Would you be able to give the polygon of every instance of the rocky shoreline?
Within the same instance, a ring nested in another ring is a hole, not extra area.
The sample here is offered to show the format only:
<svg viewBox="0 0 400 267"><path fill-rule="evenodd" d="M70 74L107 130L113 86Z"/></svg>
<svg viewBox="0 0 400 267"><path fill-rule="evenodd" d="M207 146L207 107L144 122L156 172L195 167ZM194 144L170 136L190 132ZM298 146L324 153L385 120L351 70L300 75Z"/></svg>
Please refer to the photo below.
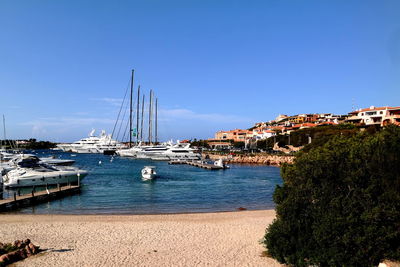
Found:
<svg viewBox="0 0 400 267"><path fill-rule="evenodd" d="M292 164L294 160L294 156L278 155L257 154L235 155L222 155L207 153L203 153L202 156L204 158L208 158L212 160L217 160L222 158L226 163L252 164L258 164L276 166L280 166L284 163Z"/></svg>
<svg viewBox="0 0 400 267"><path fill-rule="evenodd" d="M34 245L28 238L24 241L20 240L16 240L13 244L9 243L4 244L0 242L0 266L5 266L16 262L36 254L40 252L40 251L39 247Z"/></svg>

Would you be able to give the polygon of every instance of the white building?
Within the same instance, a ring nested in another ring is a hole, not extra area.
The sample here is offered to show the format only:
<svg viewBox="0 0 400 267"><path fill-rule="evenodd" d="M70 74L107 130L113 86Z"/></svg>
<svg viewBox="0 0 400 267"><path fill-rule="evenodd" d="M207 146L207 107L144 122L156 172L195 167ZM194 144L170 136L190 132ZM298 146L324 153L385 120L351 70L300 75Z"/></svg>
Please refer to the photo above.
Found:
<svg viewBox="0 0 400 267"><path fill-rule="evenodd" d="M384 126L390 123L400 125L400 107L377 107L371 106L370 108L366 108L357 110L349 113L349 117L345 121L352 123L358 123L368 125L375 125Z"/></svg>
<svg viewBox="0 0 400 267"><path fill-rule="evenodd" d="M261 140L269 138L276 135L276 132L268 129L264 130L253 130L253 135L252 133L253 138L257 140Z"/></svg>

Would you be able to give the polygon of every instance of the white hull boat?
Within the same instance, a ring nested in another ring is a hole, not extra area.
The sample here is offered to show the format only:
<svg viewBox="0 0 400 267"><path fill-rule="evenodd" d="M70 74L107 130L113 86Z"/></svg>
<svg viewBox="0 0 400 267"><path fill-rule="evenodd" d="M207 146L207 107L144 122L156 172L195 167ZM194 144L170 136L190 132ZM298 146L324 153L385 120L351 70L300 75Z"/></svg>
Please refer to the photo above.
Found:
<svg viewBox="0 0 400 267"><path fill-rule="evenodd" d="M52 157L49 157L45 158L38 158L40 159L40 163L45 163L45 164L61 166L66 166L73 165L75 162L75 160L67 159L59 159Z"/></svg>
<svg viewBox="0 0 400 267"><path fill-rule="evenodd" d="M142 146L138 145L140 146L135 146L130 148L124 149L120 149L116 150L116 154L119 156L124 157L134 157L136 158L138 153L142 151L144 149L148 147L149 146Z"/></svg>
<svg viewBox="0 0 400 267"><path fill-rule="evenodd" d="M214 165L220 167L224 169L228 169L231 167L227 165L222 161L224 160L220 159L216 161L214 161Z"/></svg>
<svg viewBox="0 0 400 267"><path fill-rule="evenodd" d="M117 141L112 139L111 135L106 135L106 131L102 130L100 137L94 136L94 129L89 133L89 137L82 139L71 144L58 144L56 147L66 152L81 153L102 153L106 150L115 150L124 148L126 146Z"/></svg>
<svg viewBox="0 0 400 267"><path fill-rule="evenodd" d="M190 148L190 144L185 144L180 143L168 146L164 146L147 148L137 154L137 158L149 158L155 160L179 160L177 159L186 160L197 160L201 159L201 155L198 153L194 153L194 149Z"/></svg>
<svg viewBox="0 0 400 267"><path fill-rule="evenodd" d="M141 170L142 180L144 180L145 181L154 179L157 173L156 174L155 167L153 166L146 166Z"/></svg>
<svg viewBox="0 0 400 267"><path fill-rule="evenodd" d="M75 168L71 169L58 169L54 171L48 172L39 171L33 170L26 171L21 168L19 168L10 171L3 176L3 182L5 187L13 188L52 185L62 184L77 183L79 178L81 180L89 173L83 170L79 170Z"/></svg>
<svg viewBox="0 0 400 267"><path fill-rule="evenodd" d="M76 183L80 180L84 178L88 173L87 171L83 170L73 167L56 167L40 163L37 157L27 157L18 162L18 167L6 173L3 177L3 182L5 187L13 188L20 187L42 186L49 185Z"/></svg>

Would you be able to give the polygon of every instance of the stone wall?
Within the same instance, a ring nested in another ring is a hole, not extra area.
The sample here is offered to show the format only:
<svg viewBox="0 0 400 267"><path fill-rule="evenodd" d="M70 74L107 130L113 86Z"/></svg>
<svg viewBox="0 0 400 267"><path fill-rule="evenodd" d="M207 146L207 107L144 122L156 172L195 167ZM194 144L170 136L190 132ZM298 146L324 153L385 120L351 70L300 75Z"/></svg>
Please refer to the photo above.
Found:
<svg viewBox="0 0 400 267"><path fill-rule="evenodd" d="M222 155L206 153L203 153L203 157L204 159L207 155L211 160L217 160L221 158L227 163L238 163L255 164L259 164L276 166L280 166L284 163L289 163L289 164L293 163L294 157L295 156L276 155L258 154L236 155Z"/></svg>

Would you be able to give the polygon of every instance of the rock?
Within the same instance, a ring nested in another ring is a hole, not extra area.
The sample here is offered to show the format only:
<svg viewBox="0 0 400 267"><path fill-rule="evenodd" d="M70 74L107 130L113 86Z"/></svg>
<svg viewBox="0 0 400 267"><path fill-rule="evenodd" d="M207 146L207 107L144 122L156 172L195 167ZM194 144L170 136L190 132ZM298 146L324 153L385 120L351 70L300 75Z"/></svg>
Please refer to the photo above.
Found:
<svg viewBox="0 0 400 267"><path fill-rule="evenodd" d="M0 256L0 266L7 265L12 263L26 258L30 256L39 252L39 247L33 245L35 244L31 243L29 239L24 240L26 241L18 240L14 241L13 245L16 249L16 250ZM1 245L4 251L4 246L9 246L12 244L1 244ZM5 253L5 251L2 252Z"/></svg>
<svg viewBox="0 0 400 267"><path fill-rule="evenodd" d="M25 249L26 252L29 258L30 255L33 255L33 253L28 244L27 246L26 244Z"/></svg>
<svg viewBox="0 0 400 267"><path fill-rule="evenodd" d="M382 261L384 262L379 263L378 267L399 267L400 265L400 263L399 262L395 262L387 260Z"/></svg>
<svg viewBox="0 0 400 267"><path fill-rule="evenodd" d="M223 157L227 163L242 163L259 164L263 164L275 166L280 166L284 163L293 163L295 157L291 156L282 156L263 154L249 154L245 155L230 155L230 157ZM213 160L217 160L222 157L220 155L208 154L204 153L203 156L205 157L209 156L208 157Z"/></svg>
<svg viewBox="0 0 400 267"><path fill-rule="evenodd" d="M13 245L19 249L24 248L26 246L26 242L25 242L21 240L15 240Z"/></svg>
<svg viewBox="0 0 400 267"><path fill-rule="evenodd" d="M40 247L35 246L33 243L29 243L29 245L28 245L33 254L37 254L39 252L38 249Z"/></svg>
<svg viewBox="0 0 400 267"><path fill-rule="evenodd" d="M28 256L25 250L23 249L19 249L21 250L17 250L19 251L19 255L20 259L24 259L28 257Z"/></svg>
<svg viewBox="0 0 400 267"><path fill-rule="evenodd" d="M247 210L247 209L243 207L240 207L236 209L240 211L246 210Z"/></svg>
<svg viewBox="0 0 400 267"><path fill-rule="evenodd" d="M5 255L1 255L0 258L0 263L8 264L10 259L8 255L9 254L3 254Z"/></svg>
<svg viewBox="0 0 400 267"><path fill-rule="evenodd" d="M14 251L7 254L5 255L8 255L8 259L10 263L20 260L19 251L19 250L15 251Z"/></svg>

